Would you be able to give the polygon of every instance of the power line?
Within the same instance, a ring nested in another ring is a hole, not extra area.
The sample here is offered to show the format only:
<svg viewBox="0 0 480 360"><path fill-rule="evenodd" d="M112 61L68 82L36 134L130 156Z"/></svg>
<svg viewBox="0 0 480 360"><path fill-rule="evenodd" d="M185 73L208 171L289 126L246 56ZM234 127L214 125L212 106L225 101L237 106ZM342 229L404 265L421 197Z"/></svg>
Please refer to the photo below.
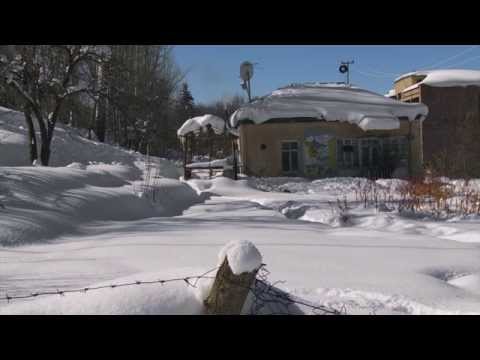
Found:
<svg viewBox="0 0 480 360"><path fill-rule="evenodd" d="M380 79L392 79L392 76L382 75L372 73L363 71L356 69L353 70L353 71L362 75L369 77Z"/></svg>
<svg viewBox="0 0 480 360"><path fill-rule="evenodd" d="M476 59L480 59L480 55L475 56L470 58L468 58L464 60L459 63L456 63L452 65L447 66L447 68L451 68L455 66L461 65L465 63L469 62Z"/></svg>
<svg viewBox="0 0 480 360"><path fill-rule="evenodd" d="M435 63L433 65L421 67L424 69L431 69L443 64L447 63L471 51L478 47L478 45L474 45L466 49L455 55L454 55L442 60Z"/></svg>
<svg viewBox="0 0 480 360"><path fill-rule="evenodd" d="M396 73L393 73L381 71L376 70L369 68L365 68L367 69L366 71L371 73L374 74L384 75L391 76L397 76L400 74Z"/></svg>

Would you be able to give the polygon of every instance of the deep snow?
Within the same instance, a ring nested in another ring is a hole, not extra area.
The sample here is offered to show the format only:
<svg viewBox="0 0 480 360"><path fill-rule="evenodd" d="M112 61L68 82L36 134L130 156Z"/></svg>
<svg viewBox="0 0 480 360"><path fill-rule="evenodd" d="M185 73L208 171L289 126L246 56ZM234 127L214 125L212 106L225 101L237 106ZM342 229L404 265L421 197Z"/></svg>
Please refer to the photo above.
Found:
<svg viewBox="0 0 480 360"><path fill-rule="evenodd" d="M27 152L22 142L25 137L17 120L4 121L0 128L1 143L0 166L0 294L19 295L39 291L80 288L96 284L198 275L217 266L219 251L230 241L246 240L254 244L262 257L248 257L248 270L264 261L272 282L281 280L277 287L304 300L357 314L431 314L480 313L480 218L473 216L437 220L427 216L410 216L385 207L365 207L354 202L353 189L366 179L334 178L311 181L300 178L247 178L237 181L222 177L179 181L181 173L175 163L162 159L151 159L154 177L147 183L144 159L141 155L86 140L67 127L57 133L60 153L56 159L58 167L49 168L26 166L19 154ZM94 292L49 296L32 300L0 301L0 313L121 314L203 314L202 300L208 292L212 279L205 279L192 288L183 282L98 290ZM377 180L378 187L396 187L402 180ZM347 211L340 210L335 201L347 197L349 204ZM451 181L456 187L461 188L462 181ZM480 189L480 179L471 184ZM81 145L70 147L70 143L77 141ZM74 149L68 162L68 149Z"/></svg>
<svg viewBox="0 0 480 360"><path fill-rule="evenodd" d="M353 211L354 222L346 226L333 226L320 220L306 221L293 217L286 217L281 210L291 205L329 211L328 201L334 200L343 189L340 182L324 180L324 187L314 185L312 191L295 193L265 192L252 187L252 179L236 181L220 177L212 180L192 180L188 182L200 193L208 194L209 200L191 207L178 216L153 218L130 221L108 221L89 223L82 227L82 233L65 235L48 245L38 244L0 250L3 272L1 292L23 293L31 289L40 290L86 286L101 281L114 281L133 274L140 280L149 273L167 271L174 274L177 268L196 268L206 271L216 265L216 254L230 240L250 240L258 248L269 271L271 281L284 280L279 288L309 301L337 308L345 306L348 313L409 314L480 313L480 298L478 283L472 280L461 282L461 278L467 276L475 278L480 272L478 240L468 235L472 242L461 242L451 238L463 234L478 234L478 220L462 220L440 224L430 219L404 218L397 214L370 209ZM27 309L13 302L2 309L3 313L24 312L48 312L45 307L52 308L44 298L40 304L35 299ZM96 307L96 302L88 300L90 294L79 294L85 303L80 313L104 313L106 305ZM137 309L126 306L117 313L138 313ZM162 298L161 289L152 285L156 296ZM328 190L333 183L337 183L337 191ZM66 313L76 312L65 305ZM344 189L351 185L345 180ZM112 293L111 302L117 301ZM66 301L70 295L60 298Z"/></svg>

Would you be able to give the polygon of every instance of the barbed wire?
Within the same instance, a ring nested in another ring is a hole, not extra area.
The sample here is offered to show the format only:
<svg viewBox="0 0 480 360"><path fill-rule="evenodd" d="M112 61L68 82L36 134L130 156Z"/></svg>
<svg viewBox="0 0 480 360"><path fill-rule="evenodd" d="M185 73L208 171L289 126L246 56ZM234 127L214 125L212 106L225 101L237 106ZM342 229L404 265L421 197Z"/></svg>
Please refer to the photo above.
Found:
<svg viewBox="0 0 480 360"><path fill-rule="evenodd" d="M346 314L346 308L336 309L321 305L314 304L294 296L278 288L277 285L285 282L283 281L269 282L267 278L270 274L263 263L257 273L254 284L250 289L250 292L253 297L250 312L251 315L261 315L262 313L270 315L305 315L305 311L301 308L307 308L313 315L339 315Z"/></svg>
<svg viewBox="0 0 480 360"><path fill-rule="evenodd" d="M269 282L267 277L271 274L266 268L264 263L257 272L257 275L252 286L248 287L249 291L251 304L249 314L254 315L305 315L303 308L309 309L313 315L339 315L347 313L344 306L339 309L330 308L322 305L317 305L294 296L278 288L277 285L285 282L283 281ZM85 293L102 289L112 289L124 287L154 284L159 284L161 285L174 282L183 282L188 286L196 288L200 279L213 279L216 277L207 275L219 269L219 265L199 275L146 281L142 281L138 280L127 282L71 289L40 291L22 295L9 295L8 291L0 300L9 302L13 300L36 298L41 296L56 295L64 296L65 294L76 293ZM237 286L243 286L239 284L233 284Z"/></svg>
<svg viewBox="0 0 480 360"><path fill-rule="evenodd" d="M41 291L23 295L8 295L8 291L4 296L0 296L0 300L9 302L12 300L35 298L40 296L53 295L59 295L63 296L69 293L85 293L97 290L110 288L111 289L136 285L159 284L163 285L164 284L174 282L185 282L187 285L195 288L199 280L203 278L214 278L206 275L218 269L218 267L215 267L200 275L189 276L183 277L145 281L136 280L136 281L95 286L72 289ZM195 280L195 283L190 281Z"/></svg>

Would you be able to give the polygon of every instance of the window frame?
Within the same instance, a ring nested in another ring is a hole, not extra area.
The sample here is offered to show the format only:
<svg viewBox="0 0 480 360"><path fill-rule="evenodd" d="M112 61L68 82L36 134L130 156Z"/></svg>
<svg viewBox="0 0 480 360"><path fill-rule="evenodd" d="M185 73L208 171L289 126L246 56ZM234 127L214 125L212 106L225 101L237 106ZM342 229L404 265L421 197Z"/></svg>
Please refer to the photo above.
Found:
<svg viewBox="0 0 480 360"><path fill-rule="evenodd" d="M337 167L343 169L354 169L360 167L359 152L359 138L337 138ZM353 152L347 152L343 151L343 146L353 146Z"/></svg>
<svg viewBox="0 0 480 360"><path fill-rule="evenodd" d="M281 166L282 174L298 174L300 167L300 158L299 154L300 150L300 145L298 140L281 140L280 143ZM288 153L288 165L289 169L287 171L284 167L284 153ZM284 149L284 144L295 144L296 148L289 147L288 149ZM296 157L296 167L297 168L293 169L293 153Z"/></svg>

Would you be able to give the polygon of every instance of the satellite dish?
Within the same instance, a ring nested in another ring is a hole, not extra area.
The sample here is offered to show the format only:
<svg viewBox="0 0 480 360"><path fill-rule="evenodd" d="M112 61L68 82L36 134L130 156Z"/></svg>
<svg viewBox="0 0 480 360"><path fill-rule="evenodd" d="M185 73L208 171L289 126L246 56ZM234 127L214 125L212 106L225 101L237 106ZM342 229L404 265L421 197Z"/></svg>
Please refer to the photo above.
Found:
<svg viewBox="0 0 480 360"><path fill-rule="evenodd" d="M240 66L240 75L241 79L245 81L249 81L253 76L254 71L253 70L253 64L247 61L244 61Z"/></svg>
<svg viewBox="0 0 480 360"><path fill-rule="evenodd" d="M341 73L345 73L349 70L347 65L346 64L342 64L341 66L340 64L339 71Z"/></svg>

